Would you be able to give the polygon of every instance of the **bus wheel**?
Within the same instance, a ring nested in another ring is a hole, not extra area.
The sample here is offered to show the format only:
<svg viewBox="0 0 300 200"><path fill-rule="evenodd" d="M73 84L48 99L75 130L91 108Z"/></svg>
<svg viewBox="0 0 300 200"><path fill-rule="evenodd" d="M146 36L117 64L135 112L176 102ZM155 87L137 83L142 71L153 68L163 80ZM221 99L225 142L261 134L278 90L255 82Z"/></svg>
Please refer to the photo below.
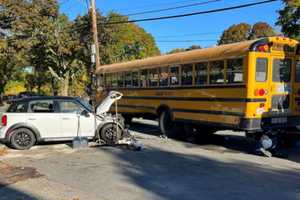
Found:
<svg viewBox="0 0 300 200"><path fill-rule="evenodd" d="M123 117L124 119L125 125L131 125L132 123L132 121L133 117L128 115L124 115Z"/></svg>
<svg viewBox="0 0 300 200"><path fill-rule="evenodd" d="M159 127L163 135L164 135L170 138L175 138L178 134L178 128L180 127L176 126L176 123L172 120L171 113L168 111L163 111L160 116L159 119Z"/></svg>

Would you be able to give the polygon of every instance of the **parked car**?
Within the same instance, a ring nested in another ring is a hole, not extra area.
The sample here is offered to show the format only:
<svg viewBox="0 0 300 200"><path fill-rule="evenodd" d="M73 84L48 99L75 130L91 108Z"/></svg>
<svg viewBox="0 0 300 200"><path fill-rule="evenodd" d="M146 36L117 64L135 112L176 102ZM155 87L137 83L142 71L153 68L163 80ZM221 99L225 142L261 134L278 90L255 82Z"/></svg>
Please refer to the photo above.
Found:
<svg viewBox="0 0 300 200"><path fill-rule="evenodd" d="M124 126L120 121L120 118L107 114L109 109L118 96L116 94L121 94L116 92L115 96L106 99L108 100L99 106L95 115L90 105L79 98L67 97L31 97L13 101L9 108L2 116L2 126L0 129L0 140L12 147L19 150L28 149L38 142L47 141L63 141L72 140L74 137L81 136L85 137L89 139L102 140L109 144L114 143L121 138L123 134Z"/></svg>

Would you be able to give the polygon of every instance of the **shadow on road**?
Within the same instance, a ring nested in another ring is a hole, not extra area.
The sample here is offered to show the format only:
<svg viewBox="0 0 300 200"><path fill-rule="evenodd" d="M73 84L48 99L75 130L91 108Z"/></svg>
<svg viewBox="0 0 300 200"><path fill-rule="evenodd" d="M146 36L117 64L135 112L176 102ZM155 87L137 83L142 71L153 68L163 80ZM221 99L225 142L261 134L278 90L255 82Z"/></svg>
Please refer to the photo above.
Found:
<svg viewBox="0 0 300 200"><path fill-rule="evenodd" d="M9 186L2 186L0 183L0 200L37 200L41 198L34 197L30 195L16 189Z"/></svg>
<svg viewBox="0 0 300 200"><path fill-rule="evenodd" d="M269 165L262 165L257 163L238 160L225 160L213 159L198 155L190 155L177 152L172 152L161 149L154 148L150 148L138 153L126 151L116 151L109 148L103 150L114 155L122 164L118 162L116 164L128 181L151 194L152 199L175 200L224 199L283 199L293 199L300 194L300 171L292 168L286 169L278 169L273 168Z"/></svg>
<svg viewBox="0 0 300 200"><path fill-rule="evenodd" d="M228 152L233 153L240 153L242 152L248 154L254 154L256 143L254 140L247 138L242 134L230 134L230 131L227 131L226 134L221 134L219 133L206 135L202 137L201 136L197 139L191 142L186 140L187 139L182 137L175 139L184 142L185 147L190 148L198 148L215 151L222 153ZM150 124L146 124L136 121L131 124L130 129L141 133L150 135L155 136L160 136L161 133L157 125ZM281 149L280 151L285 158L292 161L300 163L300 143L298 143L298 146L287 148Z"/></svg>

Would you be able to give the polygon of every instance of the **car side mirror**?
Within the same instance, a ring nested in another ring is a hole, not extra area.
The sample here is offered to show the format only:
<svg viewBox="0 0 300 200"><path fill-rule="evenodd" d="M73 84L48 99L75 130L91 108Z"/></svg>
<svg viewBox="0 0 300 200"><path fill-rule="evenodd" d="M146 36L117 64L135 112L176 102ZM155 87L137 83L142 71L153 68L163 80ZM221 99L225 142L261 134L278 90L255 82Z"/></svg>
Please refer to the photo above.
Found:
<svg viewBox="0 0 300 200"><path fill-rule="evenodd" d="M81 112L82 117L83 116L88 117L90 116L88 111L84 110Z"/></svg>

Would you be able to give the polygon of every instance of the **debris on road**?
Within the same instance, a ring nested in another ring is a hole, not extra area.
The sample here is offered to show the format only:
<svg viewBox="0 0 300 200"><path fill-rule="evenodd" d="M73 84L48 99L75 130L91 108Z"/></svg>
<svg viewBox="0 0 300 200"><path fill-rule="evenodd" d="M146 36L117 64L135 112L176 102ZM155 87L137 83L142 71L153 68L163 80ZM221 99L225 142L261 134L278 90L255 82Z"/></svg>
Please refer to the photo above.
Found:
<svg viewBox="0 0 300 200"><path fill-rule="evenodd" d="M35 168L29 167L15 167L5 163L1 162L0 163L0 188L9 185L13 184L17 182L27 180L27 179L38 178L42 176Z"/></svg>
<svg viewBox="0 0 300 200"><path fill-rule="evenodd" d="M4 156L8 154L7 148L3 147L4 148L0 148L0 156Z"/></svg>

